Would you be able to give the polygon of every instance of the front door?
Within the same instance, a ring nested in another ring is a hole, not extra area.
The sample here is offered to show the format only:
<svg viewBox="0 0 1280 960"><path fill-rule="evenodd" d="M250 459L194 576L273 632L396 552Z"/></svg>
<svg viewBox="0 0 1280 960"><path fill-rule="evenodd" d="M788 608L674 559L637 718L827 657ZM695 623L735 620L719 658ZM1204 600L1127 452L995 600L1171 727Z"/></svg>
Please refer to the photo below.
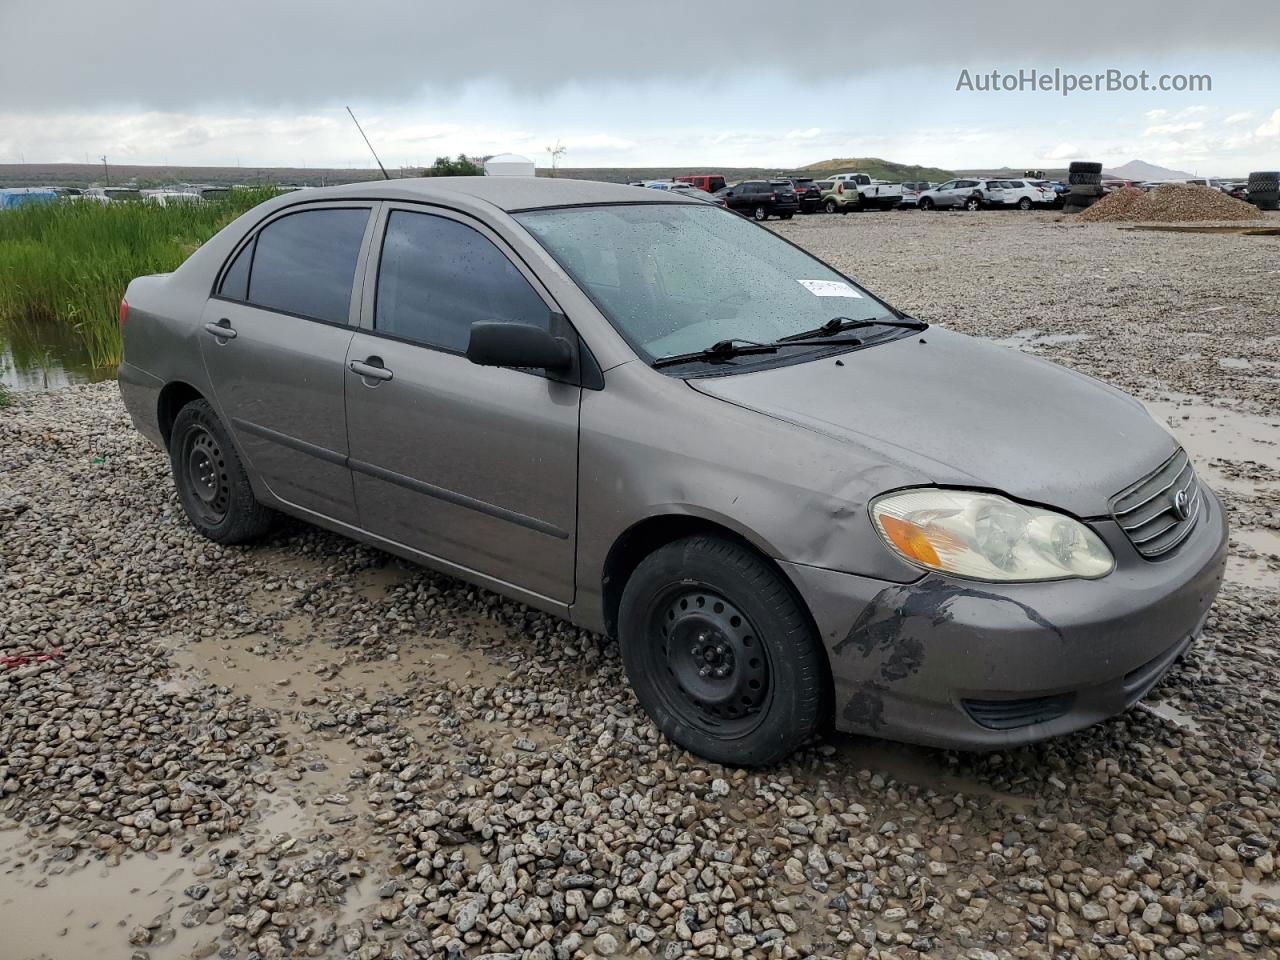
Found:
<svg viewBox="0 0 1280 960"><path fill-rule="evenodd" d="M553 305L531 274L511 258L501 240L477 222L441 210L407 205L390 207L378 229L384 235L379 262L371 262L365 288L377 291L348 350L347 415L351 462L361 525L372 533L455 567L563 604L572 603L576 528L578 423L581 387L548 379L542 372L477 366L464 357L472 322L498 320L551 326Z"/></svg>
<svg viewBox="0 0 1280 960"><path fill-rule="evenodd" d="M220 414L252 468L275 496L298 508L351 524L356 522L354 493L347 463L347 435L344 393L347 387L345 360L359 310L352 291L370 222L370 206L306 205L305 209L288 211L268 222L239 251L223 272L217 294L208 300L197 337Z"/></svg>

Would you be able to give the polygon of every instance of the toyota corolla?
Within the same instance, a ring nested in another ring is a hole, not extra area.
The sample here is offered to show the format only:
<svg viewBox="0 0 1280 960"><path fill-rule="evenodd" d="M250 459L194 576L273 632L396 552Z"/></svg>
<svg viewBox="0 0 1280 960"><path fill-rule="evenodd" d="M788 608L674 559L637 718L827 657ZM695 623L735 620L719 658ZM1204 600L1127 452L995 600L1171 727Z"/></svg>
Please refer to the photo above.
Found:
<svg viewBox="0 0 1280 960"><path fill-rule="evenodd" d="M1051 363L913 319L774 232L713 206L666 192L568 180L499 177L402 180L298 192L264 203L223 229L172 274L135 279L121 306L125 351L119 385L137 428L168 452L180 500L194 528L217 543L244 543L264 534L276 512L287 513L488 588L617 639L635 696L667 738L700 755L735 765L771 764L829 728L962 749L999 747L1072 731L1122 711L1145 694L1196 638L1221 583L1227 535L1223 509L1174 439L1133 399L1098 381Z"/></svg>

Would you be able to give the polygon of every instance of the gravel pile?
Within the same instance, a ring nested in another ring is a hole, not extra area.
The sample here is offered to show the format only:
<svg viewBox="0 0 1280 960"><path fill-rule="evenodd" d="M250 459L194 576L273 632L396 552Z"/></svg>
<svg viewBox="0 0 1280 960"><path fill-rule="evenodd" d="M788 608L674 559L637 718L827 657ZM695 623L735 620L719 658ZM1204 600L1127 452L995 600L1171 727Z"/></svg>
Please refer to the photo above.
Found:
<svg viewBox="0 0 1280 960"><path fill-rule="evenodd" d="M1180 222L1257 220L1261 214L1255 207L1215 189L1196 185L1165 184L1148 191L1133 187L1124 187L1107 195L1078 215L1079 219L1086 222Z"/></svg>
<svg viewBox="0 0 1280 960"><path fill-rule="evenodd" d="M111 383L22 397L0 417L0 914L7 958L92 956L164 957L571 960L588 957L1017 957L1280 957L1279 619L1276 591L1228 582L1203 639L1140 709L1068 738L1017 750L967 756L837 736L774 770L743 772L705 763L662 742L628 693L615 646L522 606L300 524L285 522L265 546L222 549L192 535L173 494L165 458L133 433ZM1276 398L1244 387L1258 372L1218 364L1253 343L1248 330L1272 316L1266 298L1236 297L1227 311L1218 286L1272 262L1258 240L1123 235L1104 227L1062 227L1046 216L870 214L797 220L781 229L916 314L1165 393L1161 369L1171 339L1219 371L1198 381L1216 401L1253 409L1253 419L1201 404L1186 409L1222 417L1205 434L1276 423ZM1214 469L1232 509L1258 531L1275 519L1276 467L1226 448ZM1167 307L1147 295L1165 285L1204 336L1171 335ZM111 914L96 913L89 891L108 901L114 884L133 891ZM1118 249L1131 250L1143 273L1116 270ZM1064 262L1094 280L1086 285L1050 272ZM1274 339L1255 355L1277 360Z"/></svg>

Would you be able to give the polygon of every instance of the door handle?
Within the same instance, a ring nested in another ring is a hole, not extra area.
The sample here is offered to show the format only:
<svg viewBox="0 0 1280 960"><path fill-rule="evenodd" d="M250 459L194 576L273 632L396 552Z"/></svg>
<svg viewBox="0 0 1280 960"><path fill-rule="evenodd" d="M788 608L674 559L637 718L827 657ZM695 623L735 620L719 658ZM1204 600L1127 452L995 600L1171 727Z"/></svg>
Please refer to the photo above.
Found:
<svg viewBox="0 0 1280 960"><path fill-rule="evenodd" d="M380 358L370 357L366 361L352 360L349 364L350 370L363 378L381 381L389 381L393 379L393 372L382 365Z"/></svg>
<svg viewBox="0 0 1280 960"><path fill-rule="evenodd" d="M225 340L234 339L237 335L237 331L230 326L230 320L223 318L216 322L207 322L205 325L205 330L220 340Z"/></svg>

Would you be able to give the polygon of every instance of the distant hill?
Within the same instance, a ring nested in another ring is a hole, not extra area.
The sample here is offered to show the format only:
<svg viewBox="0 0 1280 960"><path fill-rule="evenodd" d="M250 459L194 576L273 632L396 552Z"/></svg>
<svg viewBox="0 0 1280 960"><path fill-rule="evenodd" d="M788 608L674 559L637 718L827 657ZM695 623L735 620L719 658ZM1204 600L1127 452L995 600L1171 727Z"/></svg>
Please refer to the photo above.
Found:
<svg viewBox="0 0 1280 960"><path fill-rule="evenodd" d="M1105 170L1103 175L1122 179L1142 181L1186 179L1193 178L1195 174L1174 170L1135 159L1115 168Z"/></svg>
<svg viewBox="0 0 1280 960"><path fill-rule="evenodd" d="M1137 159L1117 167L1104 170L1103 177L1138 181L1187 179L1197 175L1154 165ZM956 171L961 176L980 176L1000 178L1020 177L1028 167L1007 167L971 169ZM1042 168L1047 178L1055 180L1065 180L1069 171L1065 166L1061 168Z"/></svg>
<svg viewBox="0 0 1280 960"><path fill-rule="evenodd" d="M821 173L856 172L863 173L873 178L894 182L918 180L943 181L952 177L954 173L945 169L898 163L877 158L835 158L807 165L799 169L806 172Z"/></svg>
<svg viewBox="0 0 1280 960"><path fill-rule="evenodd" d="M874 178L895 182L906 180L943 181L954 173L935 168L894 163L875 158L832 159L800 167L732 167L715 164L695 164L655 167L559 167L557 176L609 182L668 179L687 174L721 174L730 182L797 173L816 175L848 171L865 173ZM381 173L375 168L341 168L169 166L111 164L109 170L110 184L155 187L181 183L220 185L239 184L295 184L301 186L319 186L380 179ZM106 182L101 164L54 163L30 164L0 164L0 187L55 185L82 187ZM394 168L388 171L393 178L420 176L420 168ZM538 168L538 176L550 176L548 168Z"/></svg>

